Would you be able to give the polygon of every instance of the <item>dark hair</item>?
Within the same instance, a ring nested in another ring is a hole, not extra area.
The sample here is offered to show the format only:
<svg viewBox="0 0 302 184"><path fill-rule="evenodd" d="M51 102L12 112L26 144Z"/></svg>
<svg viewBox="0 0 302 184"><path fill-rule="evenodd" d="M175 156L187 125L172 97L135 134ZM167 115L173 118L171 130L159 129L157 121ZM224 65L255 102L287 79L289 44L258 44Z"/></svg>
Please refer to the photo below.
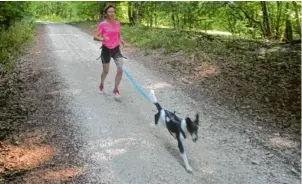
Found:
<svg viewBox="0 0 302 184"><path fill-rule="evenodd" d="M107 5L104 9L104 14L106 15L109 8L116 8L112 5L111 4Z"/></svg>

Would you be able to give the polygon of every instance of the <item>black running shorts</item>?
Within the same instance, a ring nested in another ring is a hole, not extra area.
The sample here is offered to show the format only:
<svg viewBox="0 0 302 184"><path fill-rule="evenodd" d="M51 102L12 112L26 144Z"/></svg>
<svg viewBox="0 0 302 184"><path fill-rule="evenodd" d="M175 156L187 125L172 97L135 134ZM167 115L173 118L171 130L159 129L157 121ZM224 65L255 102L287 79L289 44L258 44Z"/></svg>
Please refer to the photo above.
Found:
<svg viewBox="0 0 302 184"><path fill-rule="evenodd" d="M107 48L106 46L102 45L102 49L101 56L102 62L103 64L107 64L110 63L111 58L115 59L113 60L119 60L117 59L123 57L120 50L120 47L118 46L112 49Z"/></svg>

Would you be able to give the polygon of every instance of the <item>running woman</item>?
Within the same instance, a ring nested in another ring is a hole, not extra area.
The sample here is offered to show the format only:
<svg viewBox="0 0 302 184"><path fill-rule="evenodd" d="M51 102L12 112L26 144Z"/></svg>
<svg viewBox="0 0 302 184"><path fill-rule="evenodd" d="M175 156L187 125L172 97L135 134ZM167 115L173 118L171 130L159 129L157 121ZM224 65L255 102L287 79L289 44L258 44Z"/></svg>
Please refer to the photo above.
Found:
<svg viewBox="0 0 302 184"><path fill-rule="evenodd" d="M113 92L116 97L120 97L120 93L118 88L122 78L123 72L122 68L119 65L119 63L123 63L122 58L123 57L120 50L120 44L124 45L124 41L121 37L120 28L120 22L117 20L115 20L115 10L114 6L110 5L109 5L105 7L104 11L106 18L106 19L99 24L96 31L94 35L94 39L102 42L102 49L101 58L103 66L103 71L101 75L101 82L99 86L99 89L102 94L104 91L104 83L107 75L109 71L110 61L112 57L117 67L117 73L115 79L115 86L113 90Z"/></svg>

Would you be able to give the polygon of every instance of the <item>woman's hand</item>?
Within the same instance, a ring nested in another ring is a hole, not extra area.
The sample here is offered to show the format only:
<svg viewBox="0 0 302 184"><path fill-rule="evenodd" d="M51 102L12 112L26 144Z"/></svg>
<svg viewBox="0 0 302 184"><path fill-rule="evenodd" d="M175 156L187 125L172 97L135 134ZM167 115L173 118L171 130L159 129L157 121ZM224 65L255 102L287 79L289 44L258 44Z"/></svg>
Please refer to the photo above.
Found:
<svg viewBox="0 0 302 184"><path fill-rule="evenodd" d="M97 41L103 42L104 41L109 40L109 38L105 36L106 37L102 37L101 33L99 33L96 29L94 36L94 40Z"/></svg>
<svg viewBox="0 0 302 184"><path fill-rule="evenodd" d="M122 50L123 49L125 44L124 41L125 40L120 40L120 45Z"/></svg>
<svg viewBox="0 0 302 184"><path fill-rule="evenodd" d="M102 38L102 41L106 41L110 39L109 38L105 36L105 37Z"/></svg>

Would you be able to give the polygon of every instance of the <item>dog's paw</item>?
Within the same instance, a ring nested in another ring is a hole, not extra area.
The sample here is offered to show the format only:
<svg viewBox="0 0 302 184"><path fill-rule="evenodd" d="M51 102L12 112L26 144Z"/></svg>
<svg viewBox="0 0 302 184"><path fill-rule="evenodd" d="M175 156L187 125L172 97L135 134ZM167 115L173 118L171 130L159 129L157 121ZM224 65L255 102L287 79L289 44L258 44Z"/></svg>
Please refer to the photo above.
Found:
<svg viewBox="0 0 302 184"><path fill-rule="evenodd" d="M191 167L189 166L187 167L186 168L187 172L192 173L193 171Z"/></svg>

